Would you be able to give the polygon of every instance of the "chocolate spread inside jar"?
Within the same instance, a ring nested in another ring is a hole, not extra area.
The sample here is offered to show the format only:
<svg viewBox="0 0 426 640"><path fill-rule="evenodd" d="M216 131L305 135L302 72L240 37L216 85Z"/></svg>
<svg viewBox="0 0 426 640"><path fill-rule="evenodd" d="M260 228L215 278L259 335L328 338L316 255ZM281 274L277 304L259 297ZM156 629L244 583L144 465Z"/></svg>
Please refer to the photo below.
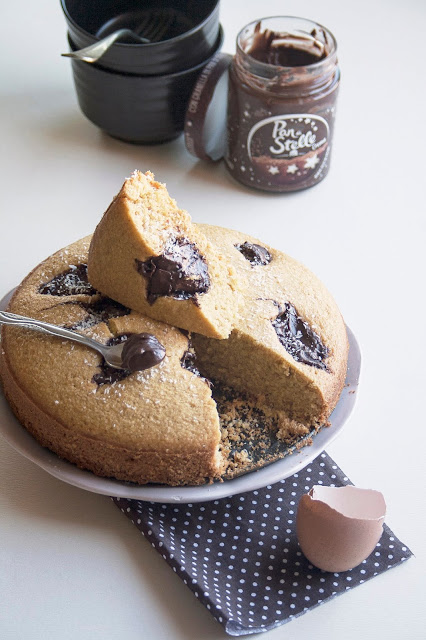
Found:
<svg viewBox="0 0 426 640"><path fill-rule="evenodd" d="M340 76L337 60L335 38L327 29L311 21L292 17L274 17L253 22L242 30L237 39L237 51L230 69L229 80L226 166L231 175L243 184L267 191L280 192L293 191L313 186L323 179L328 172L336 102Z"/></svg>

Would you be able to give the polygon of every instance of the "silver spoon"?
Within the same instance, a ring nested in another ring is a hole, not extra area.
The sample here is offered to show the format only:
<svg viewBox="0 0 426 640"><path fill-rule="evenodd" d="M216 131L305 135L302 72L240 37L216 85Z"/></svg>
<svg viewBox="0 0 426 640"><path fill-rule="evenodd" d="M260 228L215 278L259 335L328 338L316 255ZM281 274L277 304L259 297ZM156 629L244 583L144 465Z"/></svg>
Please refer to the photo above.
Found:
<svg viewBox="0 0 426 640"><path fill-rule="evenodd" d="M0 311L0 324L18 326L51 335L68 339L82 344L90 348L98 351L103 357L106 363L114 368L121 369L125 369L122 360L122 353L125 342L110 346L105 345L91 338L71 330L55 325L27 317L14 314L8 312Z"/></svg>

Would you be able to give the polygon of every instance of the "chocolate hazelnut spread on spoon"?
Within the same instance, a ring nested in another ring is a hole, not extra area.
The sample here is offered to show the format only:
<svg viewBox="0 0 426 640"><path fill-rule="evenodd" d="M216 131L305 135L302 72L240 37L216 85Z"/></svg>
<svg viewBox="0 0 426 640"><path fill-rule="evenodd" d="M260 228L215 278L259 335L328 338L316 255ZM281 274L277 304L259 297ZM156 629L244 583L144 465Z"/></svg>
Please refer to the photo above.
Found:
<svg viewBox="0 0 426 640"><path fill-rule="evenodd" d="M124 333L113 337L105 344L88 336L70 329L64 326L52 324L29 317L15 314L0 310L0 326L4 324L27 329L59 338L64 338L84 345L99 352L103 357L100 366L101 372L94 375L92 381L101 384L113 383L126 377L134 372L146 370L160 364L166 354L165 348L154 335L147 333Z"/></svg>
<svg viewBox="0 0 426 640"><path fill-rule="evenodd" d="M105 360L100 363L100 371L94 375L92 381L99 385L104 384L111 384L127 377L132 373L145 370L153 367L159 364L164 358L166 354L165 348L154 335L147 333L132 334L130 333L124 333L110 339L106 346L111 347L123 344L121 355L121 368L111 367Z"/></svg>

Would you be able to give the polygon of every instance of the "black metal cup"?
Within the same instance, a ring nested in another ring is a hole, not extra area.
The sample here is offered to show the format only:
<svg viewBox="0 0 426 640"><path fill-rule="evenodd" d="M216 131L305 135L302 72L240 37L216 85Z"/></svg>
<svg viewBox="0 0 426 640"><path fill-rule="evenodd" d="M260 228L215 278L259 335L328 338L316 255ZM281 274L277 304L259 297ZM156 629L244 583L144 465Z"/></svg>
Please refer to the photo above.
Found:
<svg viewBox="0 0 426 640"><path fill-rule="evenodd" d="M219 33L219 0L119 0L60 0L68 27L69 35L76 49L80 49L96 43L102 38L120 28L137 29L138 25L151 13L157 14L162 11L172 11L174 19L161 41L147 44L141 44L117 41L101 58L101 67L115 71L140 75L161 75L174 73L195 67L210 58L217 45Z"/></svg>

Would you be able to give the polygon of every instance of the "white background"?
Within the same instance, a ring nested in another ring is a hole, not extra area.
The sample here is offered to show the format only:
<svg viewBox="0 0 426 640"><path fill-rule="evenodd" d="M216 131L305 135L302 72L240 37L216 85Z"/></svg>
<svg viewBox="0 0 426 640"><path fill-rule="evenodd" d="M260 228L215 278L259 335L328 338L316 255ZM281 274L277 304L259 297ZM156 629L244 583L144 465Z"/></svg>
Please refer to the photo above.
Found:
<svg viewBox="0 0 426 640"><path fill-rule="evenodd" d="M61 247L91 232L111 199L134 168L151 169L195 220L233 227L253 235L299 259L316 272L332 292L363 350L363 370L357 407L345 431L328 451L357 486L381 489L388 504L387 523L417 557L268 634L268 638L347 640L363 638L412 639L424 637L425 567L424 429L425 291L424 285L426 156L425 123L425 4L420 0L337 1L222 1L221 19L225 32L224 52L235 52L235 37L242 26L259 17L284 13L313 19L327 26L337 37L342 76L331 170L327 178L313 189L289 195L270 195L245 189L228 178L222 163L211 167L188 156L181 139L158 147L132 146L109 138L84 118L77 107L69 61L59 56L67 48L65 22L58 2L22 0L1 2L1 168L0 295L17 285L32 267ZM87 493L53 478L16 453L0 439L0 639L5 640L108 640L123 639L220 640L226 633L107 497Z"/></svg>

